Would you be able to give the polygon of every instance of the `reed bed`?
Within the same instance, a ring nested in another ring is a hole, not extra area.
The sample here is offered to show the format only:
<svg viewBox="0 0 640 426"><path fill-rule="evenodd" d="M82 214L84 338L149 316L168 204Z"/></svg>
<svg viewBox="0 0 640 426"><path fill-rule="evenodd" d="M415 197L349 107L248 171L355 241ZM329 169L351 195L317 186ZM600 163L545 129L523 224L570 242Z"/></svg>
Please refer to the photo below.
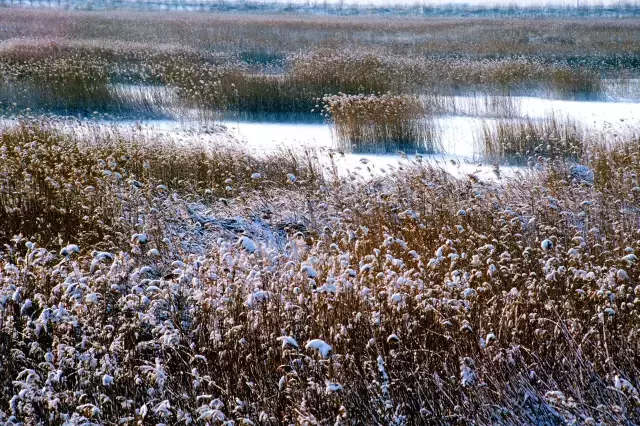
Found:
<svg viewBox="0 0 640 426"><path fill-rule="evenodd" d="M10 62L5 65L2 73L3 81L0 87L3 104L16 104L16 107L49 110L57 110L71 113L98 110L111 113L114 102L108 87L108 79L104 69L104 64L93 62L89 57L59 57L44 61L28 61L20 64Z"/></svg>
<svg viewBox="0 0 640 426"><path fill-rule="evenodd" d="M289 173L296 175L300 181L310 185L319 179L318 170L308 169L310 163L285 151L271 157L255 158L223 139L222 146L212 148L206 140L176 141L165 136L155 135L151 138L136 129L103 128L98 124L79 124L58 119L38 120L24 118L19 124L0 129L0 142L2 150L0 209L0 219L3 223L0 239L5 242L17 234L35 236L44 244L50 246L72 240L84 244L94 243L103 239L121 237L124 229L134 229L140 217L139 207L148 205L149 198L160 191L174 191L196 194L204 198L233 197L236 190L246 187L257 189L287 183ZM257 187L251 175L259 167L265 182Z"/></svg>
<svg viewBox="0 0 640 426"><path fill-rule="evenodd" d="M363 424L406 425L640 424L640 264L638 258L640 145L635 137L621 143L588 140L579 125L554 118L524 122L502 119L478 132L478 149L486 158L534 165L490 182L472 174L457 178L417 156L379 173L338 172L335 152L290 151L258 156L233 143L220 129L184 140L170 135L65 120L24 118L0 127L0 422L11 424L177 424L276 425ZM550 91L570 97L601 92L600 78L638 71L640 25L628 20L431 20L350 17L46 12L6 9L0 15L0 92L6 105L69 113L165 109L219 112L320 112L332 120L339 147L360 152L438 152L440 144L430 117L452 107L447 96L465 91L512 95L522 91ZM516 108L507 96L470 105L506 117ZM151 87L149 92L138 93L131 85Z"/></svg>
<svg viewBox="0 0 640 426"><path fill-rule="evenodd" d="M640 194L640 182L638 178L640 171L639 165L640 155L640 140L636 135L632 137L627 137L621 141L612 142L607 140L595 142L589 149L589 161L594 171L595 180L599 189L604 192L616 194L627 203L635 204Z"/></svg>
<svg viewBox="0 0 640 426"><path fill-rule="evenodd" d="M475 140L475 150L483 157L492 161L504 161L514 164L527 164L532 165L540 158L555 160L557 159L574 160L582 159L588 144L585 131L575 122L571 120L563 120L553 116L540 120L497 120L494 125L484 123Z"/></svg>
<svg viewBox="0 0 640 426"><path fill-rule="evenodd" d="M37 57L20 55L12 51L0 57L2 72L1 101L6 105L74 114L97 111L107 113L151 113L164 110L169 104L177 109L194 108L215 111L270 113L309 113L314 107L315 99L327 93L342 93L353 94L393 91L408 94L437 93L443 95L463 94L477 91L505 95L544 90L561 93L587 96L598 91L596 82L585 87L557 85L554 79L555 71L540 63L526 62L519 73L511 70L517 62L509 61L490 62L435 60L412 60L389 57L381 58L375 55L332 52L291 57L289 66L283 70L254 70L247 64L232 58L219 58L177 53L171 55L153 54L140 54L137 47L104 49L89 45L55 49ZM155 96L137 99L113 89L123 84L146 87L163 86L175 91L175 98L164 96L159 89ZM486 106L498 110L497 105Z"/></svg>
<svg viewBox="0 0 640 426"><path fill-rule="evenodd" d="M492 118L520 118L524 115L521 106L521 100L516 97L508 95L492 95L485 93L470 92L463 96L459 96L436 94L429 94L421 95L420 98L429 114L436 115L470 116Z"/></svg>
<svg viewBox="0 0 640 426"><path fill-rule="evenodd" d="M2 22L6 29L2 38L19 37L46 37L179 45L199 51L244 52L268 61L277 61L282 58L282 53L308 52L324 47L350 46L355 51L370 48L392 51L404 56L431 54L454 57L512 57L519 56L549 60L568 57L590 69L595 65L613 71L631 66L638 51L637 43L640 31L638 23L632 19L601 18L597 19L572 19L554 18L534 19L511 17L507 19L476 19L470 18L426 19L414 17L368 16L341 17L314 15L207 13L182 13L119 11L97 11L92 13L54 10L23 10L4 8Z"/></svg>
<svg viewBox="0 0 640 426"><path fill-rule="evenodd" d="M606 87L601 78L632 78L638 74L637 43L640 31L630 22L599 21L577 25L571 21L553 20L534 26L526 20L512 22L496 33L496 21L477 20L472 27L460 20L432 23L428 21L391 19L389 23L378 19L348 18L332 22L323 17L263 17L253 15L149 14L103 12L87 14L8 10L0 20L7 29L0 51L1 100L4 105L78 114L94 112L153 114L155 105L120 98L111 88L118 84L163 85L175 89L178 98L172 100L177 111L194 108L247 113L310 113L316 98L332 93L358 94L389 91L420 96L426 93L448 95L481 92L500 95L537 94L569 98L603 97ZM559 34L565 33L566 43L558 43ZM592 43L586 46L579 37L588 38Z"/></svg>
<svg viewBox="0 0 640 426"><path fill-rule="evenodd" d="M349 152L390 153L399 151L412 152L434 153L440 151L440 145L437 132L433 123L427 115L422 103L415 97L387 93L379 95L348 95L342 94L323 97L322 102L322 110L325 116L329 118L333 126L334 139L338 148Z"/></svg>
<svg viewBox="0 0 640 426"><path fill-rule="evenodd" d="M3 253L0 264L0 418L9 423L139 423L333 424L632 424L640 422L639 320L638 211L626 194L637 185L630 180L619 180L619 191L600 190L598 173L592 185L576 177L568 165L544 163L541 169L499 182L482 181L475 175L458 179L419 159L404 161L394 172L376 176L325 174L326 180L307 185L300 169L295 174L283 159L253 162L222 154L214 162L196 161L198 155L163 160L165 151L156 146L159 134L134 143L151 144L149 150L132 151L133 143L86 131L87 137L67 138L57 123L30 122L3 130L2 145L4 186L1 211L14 210L0 222ZM72 231L66 225L69 216L52 216L47 204L69 212L85 209L91 220ZM235 188L224 202L206 196L207 178ZM625 154L610 153L615 177L627 169ZM300 164L332 169L330 161L294 156ZM203 163L225 168L212 175L198 172ZM34 225L13 227L18 219Z"/></svg>

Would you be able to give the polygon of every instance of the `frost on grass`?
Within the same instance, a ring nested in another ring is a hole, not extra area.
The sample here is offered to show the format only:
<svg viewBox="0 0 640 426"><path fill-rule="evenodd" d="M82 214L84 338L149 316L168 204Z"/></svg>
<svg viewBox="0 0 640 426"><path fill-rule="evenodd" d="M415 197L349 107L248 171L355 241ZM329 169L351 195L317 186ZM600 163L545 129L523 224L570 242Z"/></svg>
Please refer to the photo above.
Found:
<svg viewBox="0 0 640 426"><path fill-rule="evenodd" d="M330 358L332 351L332 347L324 341L319 339L312 339L305 344L305 348L308 350L314 351L324 358Z"/></svg>
<svg viewBox="0 0 640 426"><path fill-rule="evenodd" d="M181 159L177 150L136 151L135 162L127 163L127 143L112 145L95 135L79 155L70 141L62 146L80 174L98 168L84 180L74 174L48 173L60 185L42 187L19 170L57 150L27 143L38 130L31 127L18 133L19 146L5 151L0 167L22 191L0 192L4 246L0 264L0 365L0 421L16 424L205 424L430 424L447 423L504 424L639 424L637 342L640 268L637 261L639 212L630 205L635 183L629 164L610 163L595 176L618 170L626 186L614 179L589 185L572 179L565 166L497 184L450 176L429 164L414 162L389 172L383 177L334 176L315 184L298 162L255 160L233 166L248 156L213 157L201 165L208 174L188 175L203 153ZM31 203L47 208L29 211L39 220L22 223L23 233L14 232L16 209ZM82 211L81 217L57 220L63 213ZM9 144L14 134L8 131L0 143ZM135 168L142 156L150 168ZM250 175L259 171L263 176L257 183ZM55 134L37 138L52 143ZM224 192L230 178L234 193ZM284 179L293 170L298 180ZM622 158L634 154L631 145Z"/></svg>
<svg viewBox="0 0 640 426"><path fill-rule="evenodd" d="M282 336L277 339L282 342L282 347L283 349L289 346L289 347L296 348L296 349L299 347L297 342L293 337L287 336Z"/></svg>
<svg viewBox="0 0 640 426"><path fill-rule="evenodd" d="M256 245L254 241L250 238L246 236L242 236L238 241L238 245L239 245L245 250L250 253L254 253L256 250Z"/></svg>

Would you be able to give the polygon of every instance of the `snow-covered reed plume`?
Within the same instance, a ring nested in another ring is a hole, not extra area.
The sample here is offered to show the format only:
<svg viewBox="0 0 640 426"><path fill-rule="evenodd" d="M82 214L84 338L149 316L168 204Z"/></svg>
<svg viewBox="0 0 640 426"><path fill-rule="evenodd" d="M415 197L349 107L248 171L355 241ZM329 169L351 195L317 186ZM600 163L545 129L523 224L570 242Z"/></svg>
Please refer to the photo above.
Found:
<svg viewBox="0 0 640 426"><path fill-rule="evenodd" d="M239 424L319 423L424 424L447 422L482 424L541 423L639 423L638 406L637 307L640 297L637 226L640 216L634 206L640 155L637 142L600 152L612 160L606 171L594 160L583 165L595 171L592 184L576 177L568 165L551 161L519 178L493 182L454 177L426 162L407 158L395 172L369 178L323 174L320 160L291 153L263 158L236 151L178 150L169 140L122 137L103 131L70 137L55 123L26 122L2 131L0 170L5 178L0 195L0 237L4 245L0 265L0 419L9 423L216 423ZM620 177L619 181L600 181L601 176ZM224 189L232 180L233 194Z"/></svg>

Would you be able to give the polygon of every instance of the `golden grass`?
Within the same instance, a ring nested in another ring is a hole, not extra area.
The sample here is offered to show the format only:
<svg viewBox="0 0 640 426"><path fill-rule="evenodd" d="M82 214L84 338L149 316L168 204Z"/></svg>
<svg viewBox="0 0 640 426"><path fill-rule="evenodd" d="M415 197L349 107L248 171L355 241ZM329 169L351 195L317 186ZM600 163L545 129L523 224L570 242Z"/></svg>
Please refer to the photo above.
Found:
<svg viewBox="0 0 640 426"><path fill-rule="evenodd" d="M581 129L577 123L571 120L562 120L552 116L541 120L511 120L499 119L492 125L485 122L475 140L475 149L482 157L494 161L505 161L518 164L533 163L537 162L539 157L546 159L569 159L580 160L585 152L587 143L585 131Z"/></svg>
<svg viewBox="0 0 640 426"><path fill-rule="evenodd" d="M575 123L552 119L517 123L504 119L483 128L476 144L485 158L537 165L498 181L482 181L474 174L457 179L418 157L374 176L338 173L332 151L327 159L314 152L283 151L258 157L229 142L184 142L165 135L54 120L24 119L0 131L0 422L31 424L182 424L234 422L238 424L640 424L640 345L639 186L640 143L634 138L620 144L590 141ZM0 46L2 88L8 102L70 112L124 109L117 83L163 85L179 97L178 106L213 111L307 111L325 94L325 111L334 122L338 142L355 151L438 151L438 139L428 117L453 107L440 95L469 90L498 93L541 89L577 95L600 91L599 76L627 66L633 72L640 26L632 21L438 20L237 15L42 12L3 10L0 20L12 37L40 37L38 41L14 39ZM507 95L476 107L508 118L517 108ZM142 100L145 109L167 99ZM42 42L55 35L61 44ZM332 352L316 351L324 343Z"/></svg>
<svg viewBox="0 0 640 426"><path fill-rule="evenodd" d="M279 158L271 187L259 192L248 183L228 205L205 197L194 171L194 156L170 161L152 140L149 150L134 151L125 140L66 138L41 123L26 123L3 132L4 171L17 188L2 193L3 209L29 197L55 202L56 207L94 207L97 199L110 208L122 237L96 241L86 236L101 229L108 212L64 236L62 244L83 242L63 250L36 228L23 228L23 235L8 241L1 260L0 385L0 415L14 422L64 421L133 424L232 420L238 424L320 423L441 424L560 424L572 422L623 424L640 422L638 312L638 212L624 194L636 185L631 181L620 182L621 192L599 190L598 173L594 185L573 179L560 165L545 165L542 171L491 184L474 177L458 179L418 159L406 162L396 172L372 178L330 176L318 186L275 180L287 169ZM241 236L215 227L221 217L248 223ZM210 207L207 221L189 213L190 201ZM242 178L246 162L215 176ZM300 232L279 233L278 220L286 217ZM249 165L250 170L271 176L268 162ZM615 173L623 173L629 165L623 160L607 163ZM47 221L51 233L66 229L64 221ZM3 238L14 232L11 221L0 221ZM27 221L27 214L49 217L35 209L14 213ZM177 185L181 193L159 189L157 184ZM320 354L317 338L333 349ZM152 161L147 178L143 161ZM235 157L221 156L222 166ZM147 179L140 188L132 179Z"/></svg>
<svg viewBox="0 0 640 426"><path fill-rule="evenodd" d="M157 135L150 139L133 129L101 128L96 125L78 125L71 122L25 120L20 124L0 130L0 146L2 150L0 208L0 219L3 223L0 240L7 242L16 234L34 236L43 244L50 246L72 240L82 244L94 243L108 237L122 237L123 230L135 229L139 217L138 206L148 205L155 195L165 190L183 192L210 199L219 197L234 198L238 192L248 188L256 190L288 183L288 173L298 176L299 181L312 186L321 177L305 158L286 151L265 158L257 159L229 143L221 147L211 148L206 141L179 142ZM259 186L250 176L259 169L263 179ZM156 185L162 185L163 190L158 190Z"/></svg>
<svg viewBox="0 0 640 426"><path fill-rule="evenodd" d="M171 14L104 12L86 14L16 10L8 9L0 19L0 24L10 29L0 50L1 100L6 104L41 104L41 109L73 113L150 111L149 105L128 104L107 88L113 83L160 84L176 87L183 106L206 108L217 111L309 113L315 99L329 93L353 94L391 91L408 94L438 93L447 94L480 91L502 94L537 93L571 98L601 96L604 88L601 77L628 77L636 74L638 29L632 22L551 20L539 21L515 20L507 23L493 20L444 20L345 18L239 15ZM556 43L559 33L572 43Z"/></svg>
<svg viewBox="0 0 640 426"><path fill-rule="evenodd" d="M324 113L330 120L333 126L334 138L339 148L347 151L360 152L395 152L399 151L432 153L440 151L439 135L432 121L426 115L426 111L422 103L415 97L387 93L380 95L339 95L327 96L322 99Z"/></svg>

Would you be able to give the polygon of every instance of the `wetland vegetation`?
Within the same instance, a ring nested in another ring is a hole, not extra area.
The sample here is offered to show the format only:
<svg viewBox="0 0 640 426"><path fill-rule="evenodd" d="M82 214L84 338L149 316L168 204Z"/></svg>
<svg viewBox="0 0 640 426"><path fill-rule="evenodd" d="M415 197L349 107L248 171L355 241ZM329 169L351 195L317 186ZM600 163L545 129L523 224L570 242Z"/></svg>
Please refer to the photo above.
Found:
<svg viewBox="0 0 640 426"><path fill-rule="evenodd" d="M632 18L582 17L453 17L175 12L114 10L85 11L0 8L0 421L9 424L207 424L211 425L348 424L419 425L634 424L640 422L640 260L640 137L637 123L622 116L595 120L552 113L532 114L528 101L619 111L610 105L633 108L637 91L640 22ZM331 146L281 142L259 132L259 145L237 140L227 127L231 119L283 117L330 127ZM472 134L470 157L452 155L448 150L466 132ZM143 124L155 119L193 124L179 131L150 129ZM443 129L443 121L457 119L480 124L474 128ZM386 154L391 166L380 167L375 154Z"/></svg>

